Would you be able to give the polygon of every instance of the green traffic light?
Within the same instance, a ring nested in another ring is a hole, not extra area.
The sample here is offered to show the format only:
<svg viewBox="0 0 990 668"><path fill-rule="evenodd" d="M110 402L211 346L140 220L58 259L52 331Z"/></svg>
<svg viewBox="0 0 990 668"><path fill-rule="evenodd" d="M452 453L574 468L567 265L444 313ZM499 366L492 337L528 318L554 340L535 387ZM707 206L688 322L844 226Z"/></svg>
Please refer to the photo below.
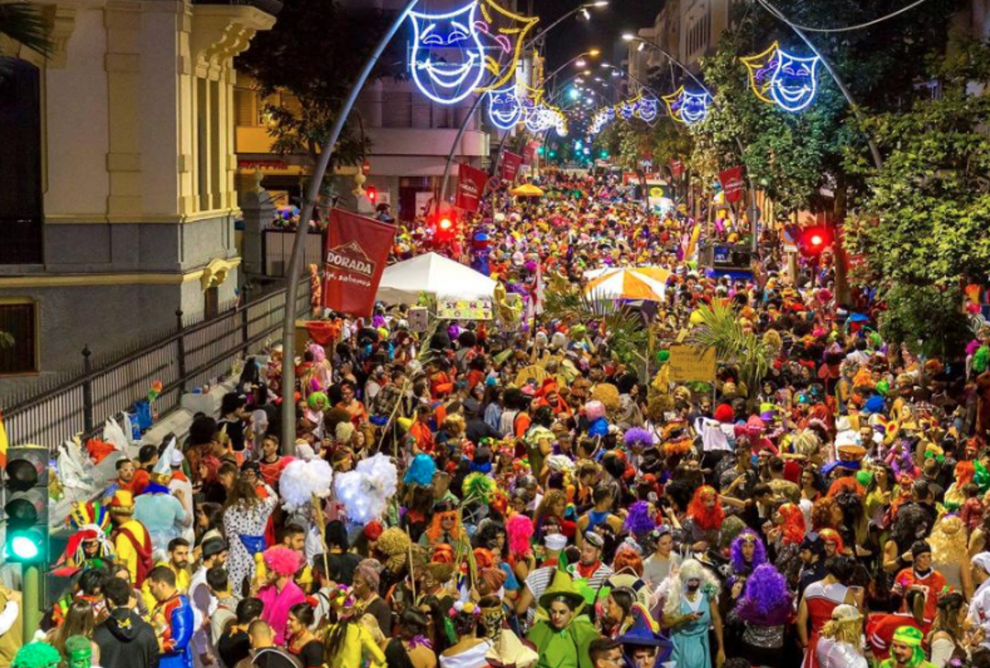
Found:
<svg viewBox="0 0 990 668"><path fill-rule="evenodd" d="M10 542L10 546L12 554L10 556L16 559L26 561L37 559L40 554L39 544L27 536L14 536Z"/></svg>

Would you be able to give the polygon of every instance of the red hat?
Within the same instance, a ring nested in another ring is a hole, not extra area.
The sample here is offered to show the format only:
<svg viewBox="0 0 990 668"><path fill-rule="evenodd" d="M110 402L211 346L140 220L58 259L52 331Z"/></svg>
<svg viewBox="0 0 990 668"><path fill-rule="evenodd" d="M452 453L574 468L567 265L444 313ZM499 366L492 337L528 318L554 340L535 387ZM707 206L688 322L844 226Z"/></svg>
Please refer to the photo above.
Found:
<svg viewBox="0 0 990 668"><path fill-rule="evenodd" d="M377 521L373 521L365 525L363 532L367 539L376 542L383 532L383 526Z"/></svg>
<svg viewBox="0 0 990 668"><path fill-rule="evenodd" d="M734 421L734 410L731 405L723 403L716 407L714 414L714 419L720 423L727 424Z"/></svg>

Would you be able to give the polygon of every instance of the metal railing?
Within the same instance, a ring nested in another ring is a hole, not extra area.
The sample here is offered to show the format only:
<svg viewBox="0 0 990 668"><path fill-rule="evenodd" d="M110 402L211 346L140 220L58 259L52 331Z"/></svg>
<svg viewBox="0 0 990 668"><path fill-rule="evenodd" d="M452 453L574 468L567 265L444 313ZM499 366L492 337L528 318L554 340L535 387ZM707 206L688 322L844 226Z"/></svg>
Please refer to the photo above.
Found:
<svg viewBox="0 0 990 668"><path fill-rule="evenodd" d="M195 324L184 323L182 310L177 310L175 332L118 359L98 366L93 364L88 347L82 351L84 363L81 373L53 388L4 408L3 418L11 444L35 444L48 446L54 455L62 442L81 432L88 436L107 419L129 409L146 396L154 381L161 380L162 390L151 406L154 412L163 415L179 407L182 395L187 391L214 382L228 372L237 355L249 355L260 351L269 339L279 340L285 309L285 288L265 294L214 317ZM309 293L305 283L297 299L295 313L299 315L310 311Z"/></svg>

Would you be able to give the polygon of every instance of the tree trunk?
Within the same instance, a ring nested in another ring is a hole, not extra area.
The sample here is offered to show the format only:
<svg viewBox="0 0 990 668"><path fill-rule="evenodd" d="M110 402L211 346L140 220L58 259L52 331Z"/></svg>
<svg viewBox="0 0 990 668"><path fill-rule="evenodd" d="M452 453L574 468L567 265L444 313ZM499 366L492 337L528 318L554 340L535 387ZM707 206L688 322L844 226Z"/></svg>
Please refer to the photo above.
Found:
<svg viewBox="0 0 990 668"><path fill-rule="evenodd" d="M836 304L847 307L851 304L852 299L847 276L847 260L844 239L845 235L843 230L842 239L843 243L839 244L840 238L839 229L844 227L844 221L846 216L847 200L847 185L840 176L835 193L833 216L833 225L835 229L835 234L833 234L835 251L835 294Z"/></svg>

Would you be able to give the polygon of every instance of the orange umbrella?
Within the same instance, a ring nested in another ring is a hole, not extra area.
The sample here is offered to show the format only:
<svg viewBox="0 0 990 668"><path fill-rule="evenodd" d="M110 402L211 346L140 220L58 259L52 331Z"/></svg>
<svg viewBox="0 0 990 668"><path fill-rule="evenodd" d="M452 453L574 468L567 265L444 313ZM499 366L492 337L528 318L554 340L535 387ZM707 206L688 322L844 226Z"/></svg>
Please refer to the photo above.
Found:
<svg viewBox="0 0 990 668"><path fill-rule="evenodd" d="M626 267L608 271L589 282L584 292L596 299L615 299L663 301L667 282L672 273L667 270L657 267Z"/></svg>

